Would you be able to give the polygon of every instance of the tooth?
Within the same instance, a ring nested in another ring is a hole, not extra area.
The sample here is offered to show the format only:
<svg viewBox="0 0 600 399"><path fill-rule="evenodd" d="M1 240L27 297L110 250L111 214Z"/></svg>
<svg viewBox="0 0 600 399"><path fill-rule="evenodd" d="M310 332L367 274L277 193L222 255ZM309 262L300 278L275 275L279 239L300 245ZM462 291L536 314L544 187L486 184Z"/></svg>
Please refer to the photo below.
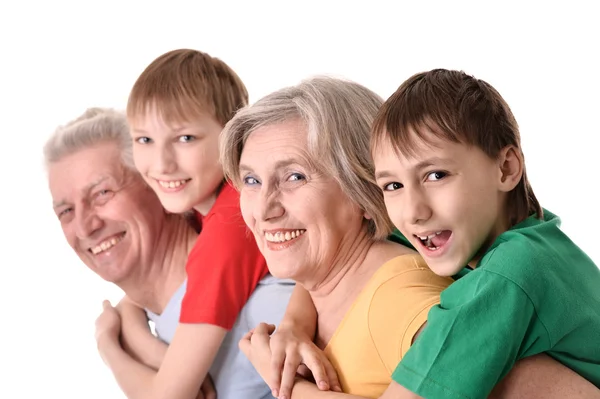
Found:
<svg viewBox="0 0 600 399"><path fill-rule="evenodd" d="M436 232L435 235L439 235L443 232L440 231L438 232Z"/></svg>
<svg viewBox="0 0 600 399"><path fill-rule="evenodd" d="M292 238L289 232L286 232L285 235L285 239L286 241L291 239Z"/></svg>
<svg viewBox="0 0 600 399"><path fill-rule="evenodd" d="M296 238L296 232L292 232L290 236L292 237L290 238Z"/></svg>

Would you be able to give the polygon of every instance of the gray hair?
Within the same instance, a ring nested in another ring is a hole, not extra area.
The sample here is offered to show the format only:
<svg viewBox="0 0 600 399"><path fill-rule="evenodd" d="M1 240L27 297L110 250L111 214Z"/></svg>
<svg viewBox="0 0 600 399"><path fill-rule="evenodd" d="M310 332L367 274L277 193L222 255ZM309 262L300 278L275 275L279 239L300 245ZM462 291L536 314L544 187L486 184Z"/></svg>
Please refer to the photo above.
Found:
<svg viewBox="0 0 600 399"><path fill-rule="evenodd" d="M57 128L44 146L44 158L46 169L52 163L57 162L67 156L82 150L104 142L114 142L119 147L122 157L124 166L130 169L134 168L132 153L132 143L129 132L129 127L124 113L110 108L102 108L96 107L87 109L82 115L66 124Z"/></svg>
<svg viewBox="0 0 600 399"><path fill-rule="evenodd" d="M314 165L336 180L345 194L371 217L368 228L370 236L376 239L383 239L392 231L393 226L387 214L381 189L376 185L369 146L372 123L383 101L381 97L365 87L352 81L320 76L308 79L295 86L287 87L265 96L252 105L241 109L226 125L220 137L220 158L225 174L238 188L242 185L239 173L239 164L244 146L249 136L259 128L298 119L307 127L308 152Z"/></svg>

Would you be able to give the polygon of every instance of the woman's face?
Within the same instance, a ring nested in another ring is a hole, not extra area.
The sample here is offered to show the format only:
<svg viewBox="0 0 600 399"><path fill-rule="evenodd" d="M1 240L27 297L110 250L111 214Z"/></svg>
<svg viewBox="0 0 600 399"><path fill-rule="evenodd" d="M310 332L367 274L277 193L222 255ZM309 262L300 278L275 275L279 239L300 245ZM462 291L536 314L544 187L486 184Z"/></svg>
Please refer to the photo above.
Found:
<svg viewBox="0 0 600 399"><path fill-rule="evenodd" d="M259 128L249 136L242 153L240 163L240 176L242 180L241 199L241 208L244 220L251 230L272 274L277 277L294 279L309 289L316 288L325 281L335 265L343 265L355 242L364 228L363 223L364 215L360 208L347 197L333 178L317 170L316 160L311 160L307 151L307 132L305 126L297 120Z"/></svg>

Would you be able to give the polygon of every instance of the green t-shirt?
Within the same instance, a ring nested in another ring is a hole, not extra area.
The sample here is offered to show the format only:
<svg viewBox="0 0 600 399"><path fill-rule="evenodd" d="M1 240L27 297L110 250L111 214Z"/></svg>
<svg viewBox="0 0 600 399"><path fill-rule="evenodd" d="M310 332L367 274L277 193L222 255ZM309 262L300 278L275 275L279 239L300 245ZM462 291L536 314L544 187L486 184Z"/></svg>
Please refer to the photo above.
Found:
<svg viewBox="0 0 600 399"><path fill-rule="evenodd" d="M485 398L519 359L545 352L600 388L600 271L593 261L560 230L560 218L545 210L545 221L531 217L499 236L474 269L442 292L440 304L430 310L426 327L393 373L393 380L425 398Z"/></svg>

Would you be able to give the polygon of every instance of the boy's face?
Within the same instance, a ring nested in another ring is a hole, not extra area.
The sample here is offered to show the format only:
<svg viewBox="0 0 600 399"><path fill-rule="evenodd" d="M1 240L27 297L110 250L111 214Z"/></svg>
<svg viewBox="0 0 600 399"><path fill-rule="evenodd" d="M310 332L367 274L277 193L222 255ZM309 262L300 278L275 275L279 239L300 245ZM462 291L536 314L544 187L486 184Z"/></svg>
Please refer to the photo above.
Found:
<svg viewBox="0 0 600 399"><path fill-rule="evenodd" d="M184 212L193 208L202 214L207 214L216 199L216 191L223 179L223 174L218 159L218 141L222 126L211 116L206 115L191 122L186 122L167 124L153 106L145 115L130 120L135 165L145 180L157 194L162 204L169 212L176 213Z"/></svg>
<svg viewBox="0 0 600 399"><path fill-rule="evenodd" d="M373 155L378 186L383 190L387 211L393 223L411 242L436 274L451 277L468 264L474 267L485 250L506 227L502 225L503 193L499 187L503 176L499 163L489 157L479 148L440 139L430 133L428 144L420 140L414 156L398 154L390 144L382 143Z"/></svg>

